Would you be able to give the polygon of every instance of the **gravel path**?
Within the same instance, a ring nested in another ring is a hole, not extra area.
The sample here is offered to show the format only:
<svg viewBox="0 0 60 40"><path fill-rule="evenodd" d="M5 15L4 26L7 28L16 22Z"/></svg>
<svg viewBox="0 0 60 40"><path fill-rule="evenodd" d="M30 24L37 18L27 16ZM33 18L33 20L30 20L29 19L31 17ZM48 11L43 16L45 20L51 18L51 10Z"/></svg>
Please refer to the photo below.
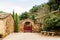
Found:
<svg viewBox="0 0 60 40"><path fill-rule="evenodd" d="M60 37L53 36L55 37L48 36L44 36L38 33L13 33L9 35L2 40L60 40Z"/></svg>

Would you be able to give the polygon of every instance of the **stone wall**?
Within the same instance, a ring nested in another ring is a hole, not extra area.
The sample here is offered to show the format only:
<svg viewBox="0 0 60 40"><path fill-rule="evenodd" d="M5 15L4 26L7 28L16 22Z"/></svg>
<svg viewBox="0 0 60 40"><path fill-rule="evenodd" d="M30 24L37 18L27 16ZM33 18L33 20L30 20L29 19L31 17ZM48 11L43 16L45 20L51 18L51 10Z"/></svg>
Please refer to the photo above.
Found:
<svg viewBox="0 0 60 40"><path fill-rule="evenodd" d="M39 30L39 26L38 26L35 24L34 23L31 19L28 19L24 20L20 22L19 21L18 28L19 33L20 32L24 32L24 26L25 22L30 22L32 25L32 32L38 32Z"/></svg>
<svg viewBox="0 0 60 40"><path fill-rule="evenodd" d="M2 35L2 37L3 37L13 32L14 32L14 21L12 16L11 15L10 13L9 16L5 17L7 18L0 19L0 28L1 26L0 31L0 35Z"/></svg>
<svg viewBox="0 0 60 40"><path fill-rule="evenodd" d="M2 20L0 20L0 35L3 34L5 34L5 28L6 30L5 26L6 28L5 23L3 20Z"/></svg>
<svg viewBox="0 0 60 40"><path fill-rule="evenodd" d="M6 22L6 33L8 34L14 32L14 21L12 16L10 14L10 16L3 20L7 21Z"/></svg>

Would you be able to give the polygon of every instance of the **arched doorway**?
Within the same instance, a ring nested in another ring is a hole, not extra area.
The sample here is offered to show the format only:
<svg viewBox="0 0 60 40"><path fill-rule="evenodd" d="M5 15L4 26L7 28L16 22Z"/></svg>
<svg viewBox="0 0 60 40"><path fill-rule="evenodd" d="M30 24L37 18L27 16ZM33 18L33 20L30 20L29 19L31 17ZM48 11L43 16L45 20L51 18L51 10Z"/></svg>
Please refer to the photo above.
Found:
<svg viewBox="0 0 60 40"><path fill-rule="evenodd" d="M24 25L24 32L32 32L32 24L29 22L25 22Z"/></svg>

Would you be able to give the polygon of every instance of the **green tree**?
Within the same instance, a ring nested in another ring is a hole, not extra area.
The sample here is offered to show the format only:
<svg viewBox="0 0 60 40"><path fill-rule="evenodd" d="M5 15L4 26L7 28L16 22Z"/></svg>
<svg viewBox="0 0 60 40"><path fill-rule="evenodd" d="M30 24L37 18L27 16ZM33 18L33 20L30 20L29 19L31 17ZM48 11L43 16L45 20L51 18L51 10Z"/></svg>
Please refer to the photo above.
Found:
<svg viewBox="0 0 60 40"><path fill-rule="evenodd" d="M54 16L51 17L50 15L50 18L47 18L43 21L45 21L45 28L44 26L43 30L48 31L56 30L60 29L60 15L56 15L53 17Z"/></svg>
<svg viewBox="0 0 60 40"><path fill-rule="evenodd" d="M60 5L60 0L55 0L58 5L59 7Z"/></svg>
<svg viewBox="0 0 60 40"><path fill-rule="evenodd" d="M35 23L35 15L32 15L31 18Z"/></svg>
<svg viewBox="0 0 60 40"><path fill-rule="evenodd" d="M19 17L17 13L16 12L15 21L15 32L18 32L18 21Z"/></svg>
<svg viewBox="0 0 60 40"><path fill-rule="evenodd" d="M13 14L12 15L14 20L14 8L13 10Z"/></svg>
<svg viewBox="0 0 60 40"><path fill-rule="evenodd" d="M38 6L36 4L35 7L34 5L32 9L30 9L30 11L31 13L36 12L37 12L38 8Z"/></svg>
<svg viewBox="0 0 60 40"><path fill-rule="evenodd" d="M14 32L18 32L18 22L19 18L18 14L14 12L14 9L13 11L12 14L13 12L12 16L14 20Z"/></svg>
<svg viewBox="0 0 60 40"><path fill-rule="evenodd" d="M20 20L23 20L29 18L28 12L23 12L25 13L22 13L19 17Z"/></svg>
<svg viewBox="0 0 60 40"><path fill-rule="evenodd" d="M55 10L57 10L58 9L60 4L60 0L49 0L49 2L47 3L50 7L50 11Z"/></svg>

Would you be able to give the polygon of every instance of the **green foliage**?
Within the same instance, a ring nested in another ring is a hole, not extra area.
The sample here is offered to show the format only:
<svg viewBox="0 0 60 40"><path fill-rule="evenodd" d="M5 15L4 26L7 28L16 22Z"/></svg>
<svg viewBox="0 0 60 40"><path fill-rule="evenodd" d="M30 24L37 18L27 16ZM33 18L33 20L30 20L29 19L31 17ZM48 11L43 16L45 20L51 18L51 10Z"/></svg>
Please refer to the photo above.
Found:
<svg viewBox="0 0 60 40"><path fill-rule="evenodd" d="M47 27L47 26L43 28L43 31L50 31L51 27Z"/></svg>
<svg viewBox="0 0 60 40"><path fill-rule="evenodd" d="M22 20L29 18L29 16L27 12L22 13L19 17L21 21Z"/></svg>
<svg viewBox="0 0 60 40"><path fill-rule="evenodd" d="M47 3L50 7L50 11L55 10L57 10L58 9L60 4L60 0L49 0L49 2Z"/></svg>
<svg viewBox="0 0 60 40"><path fill-rule="evenodd" d="M60 3L60 0L55 0L59 7Z"/></svg>
<svg viewBox="0 0 60 40"><path fill-rule="evenodd" d="M14 20L14 9L13 11L13 14L12 15Z"/></svg>
<svg viewBox="0 0 60 40"><path fill-rule="evenodd" d="M14 9L13 12L12 16L14 20L14 32L18 32L18 22L19 18L18 14L14 12Z"/></svg>
<svg viewBox="0 0 60 40"><path fill-rule="evenodd" d="M30 16L32 16L32 15L41 17L49 13L50 12L49 7L50 6L46 4L42 4L40 5L36 5L32 7L34 8L30 9L29 14L30 12ZM35 11L34 12L34 10L35 10Z"/></svg>
<svg viewBox="0 0 60 40"><path fill-rule="evenodd" d="M36 4L35 7L34 5L32 9L30 9L30 11L31 13L36 12L37 12L38 8Z"/></svg>
<svg viewBox="0 0 60 40"><path fill-rule="evenodd" d="M18 32L18 20L19 18L17 13L15 14L16 16L14 23L15 21L15 32Z"/></svg>
<svg viewBox="0 0 60 40"><path fill-rule="evenodd" d="M35 15L32 15L31 18L35 23Z"/></svg>
<svg viewBox="0 0 60 40"><path fill-rule="evenodd" d="M60 12L60 7L58 9Z"/></svg>
<svg viewBox="0 0 60 40"><path fill-rule="evenodd" d="M46 18L46 20L44 20L45 26L43 29L43 30L48 31L50 31L60 29L60 15L56 15L53 17L54 16L51 17L50 15L50 18Z"/></svg>

